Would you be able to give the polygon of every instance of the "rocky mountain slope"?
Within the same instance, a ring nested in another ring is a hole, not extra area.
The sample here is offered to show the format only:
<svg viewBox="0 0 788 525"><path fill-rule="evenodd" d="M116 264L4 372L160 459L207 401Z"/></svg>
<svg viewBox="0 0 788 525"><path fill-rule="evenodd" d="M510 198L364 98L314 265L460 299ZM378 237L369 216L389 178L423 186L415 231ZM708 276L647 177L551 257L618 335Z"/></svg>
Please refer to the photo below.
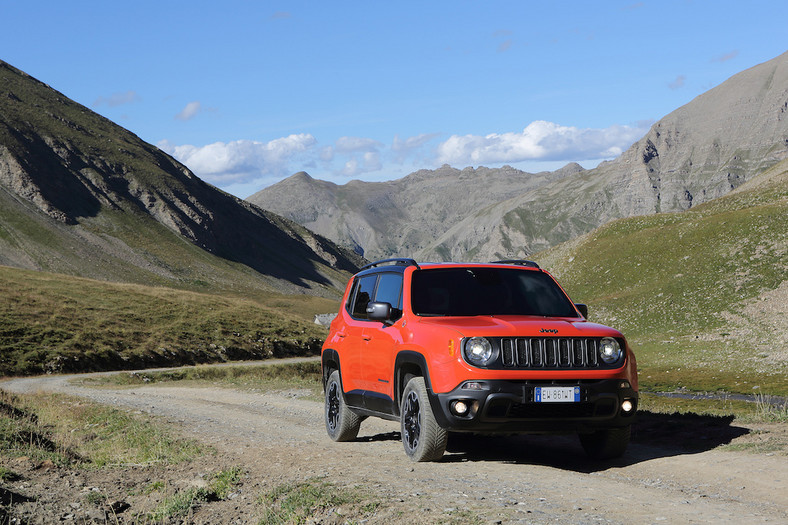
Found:
<svg viewBox="0 0 788 525"><path fill-rule="evenodd" d="M0 264L112 280L209 288L262 288L290 292L334 295L362 259L296 224L225 193L197 178L183 165L131 133L0 60Z"/></svg>
<svg viewBox="0 0 788 525"><path fill-rule="evenodd" d="M508 168L455 170L446 166L434 171L421 171L396 181L377 183L352 182L339 187L299 174L249 197L249 201L305 224L317 232L364 253L369 258L395 255L411 255L423 259L487 260L497 258L522 257L579 235L616 218L686 209L727 193L788 156L788 53L744 71L658 121L645 136L615 160L588 171L569 166L557 172L533 175Z"/></svg>
<svg viewBox="0 0 788 525"><path fill-rule="evenodd" d="M370 258L379 258L391 254L416 252L476 210L481 210L501 201L582 171L582 166L571 164L558 171L531 174L506 166L500 169L470 168L459 170L446 165L436 170L420 170L400 180L375 183L356 181L341 186L328 182L314 179L303 171L251 196L247 200L265 209L276 210L289 218Z"/></svg>
<svg viewBox="0 0 788 525"><path fill-rule="evenodd" d="M590 303L591 319L621 328L637 352L638 363L654 382L662 372L675 385L678 378L697 388L715 388L699 386L707 374L721 382L723 370L738 383L740 374L750 373L753 380L768 382L769 375L785 386L788 367L788 158L725 195L685 211L619 219L572 240L538 254L538 262L559 279L574 301Z"/></svg>

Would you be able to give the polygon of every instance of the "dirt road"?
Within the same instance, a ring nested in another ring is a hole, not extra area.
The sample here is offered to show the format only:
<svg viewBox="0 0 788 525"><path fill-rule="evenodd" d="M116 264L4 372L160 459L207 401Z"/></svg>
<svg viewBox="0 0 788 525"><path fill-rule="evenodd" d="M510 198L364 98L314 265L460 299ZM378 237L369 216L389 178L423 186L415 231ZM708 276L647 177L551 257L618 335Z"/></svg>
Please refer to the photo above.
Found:
<svg viewBox="0 0 788 525"><path fill-rule="evenodd" d="M697 453L673 446L673 437L664 433L659 443L637 438L623 459L610 463L588 462L574 437L535 436L496 438L451 436L448 454L439 463L410 463L401 448L398 423L365 419L357 442L333 444L325 434L321 404L300 397L297 391L260 394L220 388L196 388L158 385L132 388L93 389L70 385L67 377L23 378L1 383L0 388L17 393L44 390L64 392L107 404L163 416L183 428L186 434L216 446L222 455L250 468L268 484L320 476L340 485L364 485L386 502L387 511L376 519L420 523L461 521L471 515L491 523L788 523L788 457L783 453L760 454L716 449L718 444L747 435L747 429L727 427L727 436L699 434ZM653 421L637 431L659 433L664 424ZM675 439L694 439L695 433L685 433Z"/></svg>

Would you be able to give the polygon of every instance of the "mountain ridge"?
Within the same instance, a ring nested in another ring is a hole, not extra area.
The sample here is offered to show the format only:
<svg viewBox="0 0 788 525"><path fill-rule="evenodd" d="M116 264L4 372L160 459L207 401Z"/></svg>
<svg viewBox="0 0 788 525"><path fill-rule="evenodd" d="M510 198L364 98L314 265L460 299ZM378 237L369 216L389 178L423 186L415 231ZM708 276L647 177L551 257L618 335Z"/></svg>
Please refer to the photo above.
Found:
<svg viewBox="0 0 788 525"><path fill-rule="evenodd" d="M247 198L251 202L265 209L272 209L320 234L333 239L341 239L340 243L371 259L387 256L401 249L415 249L441 234L447 225L455 224L465 218L462 214L466 208L485 208L511 196L514 191L526 191L565 177L570 177L585 171L579 164L571 163L557 171L532 174L507 166L497 169L467 167L461 170L445 165L435 170L418 170L401 179L385 182L351 181L341 186L331 182L315 179L304 172L300 172ZM475 191L467 185L483 185L485 191Z"/></svg>
<svg viewBox="0 0 788 525"><path fill-rule="evenodd" d="M386 228L366 219L362 208L371 206L365 192L354 192L352 183L336 187L333 193L345 195L334 208L310 212L308 227L371 258L406 255L427 260L484 260L523 257L575 237L616 218L687 209L725 194L788 156L788 52L739 73L662 118L644 136L614 160L601 163L598 167L561 176L558 172L538 174L541 178L528 188L512 186L510 195L497 199L477 197L476 205L463 207L460 200L440 203L447 186L465 187L465 193L495 193L499 190L480 177L475 187L458 175L469 171L452 169L455 176L434 187L421 186L418 191L405 192L410 202L385 218ZM282 201L282 187L276 184L251 196L246 200L301 222L310 190L318 185L302 178L300 187L291 186L286 206ZM422 171L385 183L367 183L391 203L414 176ZM491 169L480 167L474 171L496 176L511 168ZM449 175L448 166L432 171L438 175ZM412 230L425 227L424 235L413 235ZM382 243L392 233L402 236ZM340 223L349 216L348 228ZM461 216L456 214L457 209L468 210Z"/></svg>
<svg viewBox="0 0 788 525"><path fill-rule="evenodd" d="M294 293L338 294L348 276L364 260L295 223L228 194L203 181L170 156L131 133L7 63L0 61L0 201L0 264L115 280L131 279L135 282L218 283L231 289L236 281L252 288L261 287Z"/></svg>

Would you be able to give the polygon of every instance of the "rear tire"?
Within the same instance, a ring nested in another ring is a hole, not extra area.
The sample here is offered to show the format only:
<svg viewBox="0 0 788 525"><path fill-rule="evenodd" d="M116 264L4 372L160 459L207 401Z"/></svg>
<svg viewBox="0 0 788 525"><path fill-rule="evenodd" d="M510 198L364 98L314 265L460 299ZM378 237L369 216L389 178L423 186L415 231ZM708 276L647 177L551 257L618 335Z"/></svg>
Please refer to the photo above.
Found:
<svg viewBox="0 0 788 525"><path fill-rule="evenodd" d="M350 410L345 403L341 383L340 374L338 370L334 370L330 375L325 388L325 419L326 429L329 436L333 441L341 442L354 440L358 434L362 418L358 415Z"/></svg>
<svg viewBox="0 0 788 525"><path fill-rule="evenodd" d="M447 444L448 432L438 424L433 414L423 377L413 377L408 382L404 390L401 405L400 413L402 442L406 453L412 461L421 462L438 460L443 456Z"/></svg>
<svg viewBox="0 0 788 525"><path fill-rule="evenodd" d="M591 433L583 434L579 434L580 441L587 455L593 459L612 459L617 458L623 455L629 443L631 434L631 426L616 427L601 429Z"/></svg>

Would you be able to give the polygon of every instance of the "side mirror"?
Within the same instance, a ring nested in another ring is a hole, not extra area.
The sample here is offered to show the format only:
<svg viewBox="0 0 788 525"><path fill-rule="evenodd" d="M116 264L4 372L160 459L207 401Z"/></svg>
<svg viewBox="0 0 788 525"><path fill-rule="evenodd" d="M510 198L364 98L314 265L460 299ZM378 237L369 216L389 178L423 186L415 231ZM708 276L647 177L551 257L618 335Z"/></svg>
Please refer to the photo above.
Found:
<svg viewBox="0 0 788 525"><path fill-rule="evenodd" d="M582 316L587 319L588 317L588 306L585 304L579 303L575 303L575 306Z"/></svg>
<svg viewBox="0 0 788 525"><path fill-rule="evenodd" d="M392 308L390 304L386 302L370 302L367 306L366 311L368 320L386 322L391 319Z"/></svg>

